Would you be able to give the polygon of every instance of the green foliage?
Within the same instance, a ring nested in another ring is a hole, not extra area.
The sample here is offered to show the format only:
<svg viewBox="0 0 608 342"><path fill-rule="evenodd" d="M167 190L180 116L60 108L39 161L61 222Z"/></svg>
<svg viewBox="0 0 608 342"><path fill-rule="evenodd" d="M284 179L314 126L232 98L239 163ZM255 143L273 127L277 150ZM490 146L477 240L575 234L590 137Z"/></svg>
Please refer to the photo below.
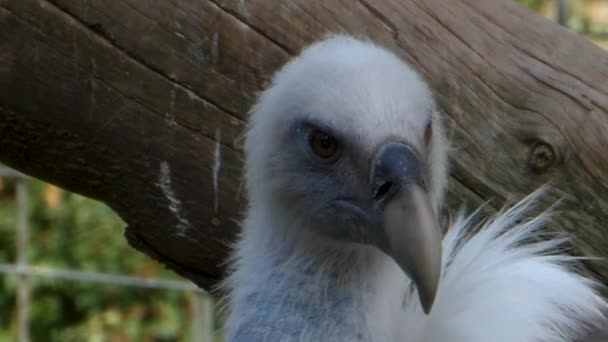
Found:
<svg viewBox="0 0 608 342"><path fill-rule="evenodd" d="M90 282L79 282L49 278L31 277L30 329L33 341L177 341L187 340L189 336L193 295L180 292L113 286ZM30 244L28 256L29 264L69 269L176 279L181 279L151 259L129 247L123 236L124 223L110 208L92 200L54 188L42 182L29 180L28 185L29 200ZM15 263L15 238L16 208L14 183L0 178L0 263ZM13 341L16 335L16 302L17 278L12 275L0 275L0 341Z"/></svg>
<svg viewBox="0 0 608 342"><path fill-rule="evenodd" d="M607 36L608 28L608 20L606 14L608 10L608 0L568 0L560 2L553 0L516 0L521 4L527 7L554 21L558 21L558 17L560 12L564 15L562 24L570 30L579 33L604 49L608 49L608 40Z"/></svg>
<svg viewBox="0 0 608 342"><path fill-rule="evenodd" d="M553 0L518 0L518 2L525 6L530 8L534 10L538 10L547 3Z"/></svg>

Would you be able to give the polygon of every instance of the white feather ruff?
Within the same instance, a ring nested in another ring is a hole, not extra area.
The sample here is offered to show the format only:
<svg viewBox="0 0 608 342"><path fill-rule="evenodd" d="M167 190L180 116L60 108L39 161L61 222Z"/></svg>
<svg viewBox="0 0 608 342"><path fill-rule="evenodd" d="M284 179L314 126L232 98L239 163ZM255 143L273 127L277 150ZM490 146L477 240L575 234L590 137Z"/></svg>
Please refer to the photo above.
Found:
<svg viewBox="0 0 608 342"><path fill-rule="evenodd" d="M501 212L483 224L480 231L470 236L471 231L477 228L472 216L465 218L461 213L443 240L445 272L441 280L434 308L429 316L424 315L416 300L409 301L404 311L402 336L404 341L444 342L448 341L493 342L524 342L573 341L588 334L587 328L602 322L607 303L595 291L596 283L577 274L572 268L576 258L566 254L560 248L566 239L556 238L538 241L550 213L546 212L531 219L520 222L542 194L540 189L507 211Z"/></svg>

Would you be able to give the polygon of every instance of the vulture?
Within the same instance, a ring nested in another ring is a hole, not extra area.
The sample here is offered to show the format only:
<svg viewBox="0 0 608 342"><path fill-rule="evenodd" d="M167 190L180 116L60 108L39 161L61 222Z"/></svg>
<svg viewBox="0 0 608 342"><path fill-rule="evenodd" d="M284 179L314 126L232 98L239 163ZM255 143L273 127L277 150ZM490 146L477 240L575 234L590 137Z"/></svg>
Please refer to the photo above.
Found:
<svg viewBox="0 0 608 342"><path fill-rule="evenodd" d="M279 70L250 111L244 144L245 180L248 203L241 233L230 258L230 274L226 281L229 316L225 328L228 341L349 341L472 342L539 342L576 341L602 322L607 305L599 293L599 283L574 271L577 258L564 252L564 237L544 230L552 210L534 216L527 213L541 201L543 187L515 204L481 221L478 214L465 215L461 212L442 229L438 218L443 209L448 176L448 145L440 113L427 84L417 72L394 53L366 39L332 34L309 46Z"/></svg>

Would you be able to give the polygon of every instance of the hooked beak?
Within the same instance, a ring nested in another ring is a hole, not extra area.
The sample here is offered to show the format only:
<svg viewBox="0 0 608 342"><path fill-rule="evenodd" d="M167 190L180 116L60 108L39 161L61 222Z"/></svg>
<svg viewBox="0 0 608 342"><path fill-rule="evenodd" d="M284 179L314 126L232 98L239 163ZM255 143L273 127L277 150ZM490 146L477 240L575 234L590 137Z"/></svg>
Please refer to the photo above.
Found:
<svg viewBox="0 0 608 342"><path fill-rule="evenodd" d="M427 192L424 188L422 178L420 160L410 147L397 143L388 143L379 150L374 161L372 175L372 183L374 199L377 208L381 213L383 224L379 233L379 248L393 259L400 267L416 284L421 305L426 315L430 312L435 299L441 272L441 235L438 222Z"/></svg>

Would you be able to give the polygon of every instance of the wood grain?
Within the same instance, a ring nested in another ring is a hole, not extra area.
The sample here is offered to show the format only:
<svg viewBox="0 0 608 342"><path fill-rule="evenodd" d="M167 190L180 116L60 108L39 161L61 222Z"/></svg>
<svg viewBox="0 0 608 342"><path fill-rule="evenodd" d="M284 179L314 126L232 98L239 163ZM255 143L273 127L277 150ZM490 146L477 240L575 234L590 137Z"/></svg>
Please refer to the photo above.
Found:
<svg viewBox="0 0 608 342"><path fill-rule="evenodd" d="M409 61L427 78L446 116L452 143L452 176L449 203L453 209L467 202L469 209L489 199L491 208L498 208L506 199L515 200L548 182L555 187L547 203L566 196L554 229L574 233L577 254L608 257L608 152L608 54L589 42L510 1L488 0L429 1L401 0L320 1L218 0L118 0L101 2L74 0L0 0L0 161L23 172L109 204L127 222L126 237L131 244L208 289L221 278L228 243L233 241L244 204L241 189L242 155L238 144L247 111L274 71L305 46L330 32L346 32L375 40ZM586 264L589 270L607 282L608 268L603 261Z"/></svg>

